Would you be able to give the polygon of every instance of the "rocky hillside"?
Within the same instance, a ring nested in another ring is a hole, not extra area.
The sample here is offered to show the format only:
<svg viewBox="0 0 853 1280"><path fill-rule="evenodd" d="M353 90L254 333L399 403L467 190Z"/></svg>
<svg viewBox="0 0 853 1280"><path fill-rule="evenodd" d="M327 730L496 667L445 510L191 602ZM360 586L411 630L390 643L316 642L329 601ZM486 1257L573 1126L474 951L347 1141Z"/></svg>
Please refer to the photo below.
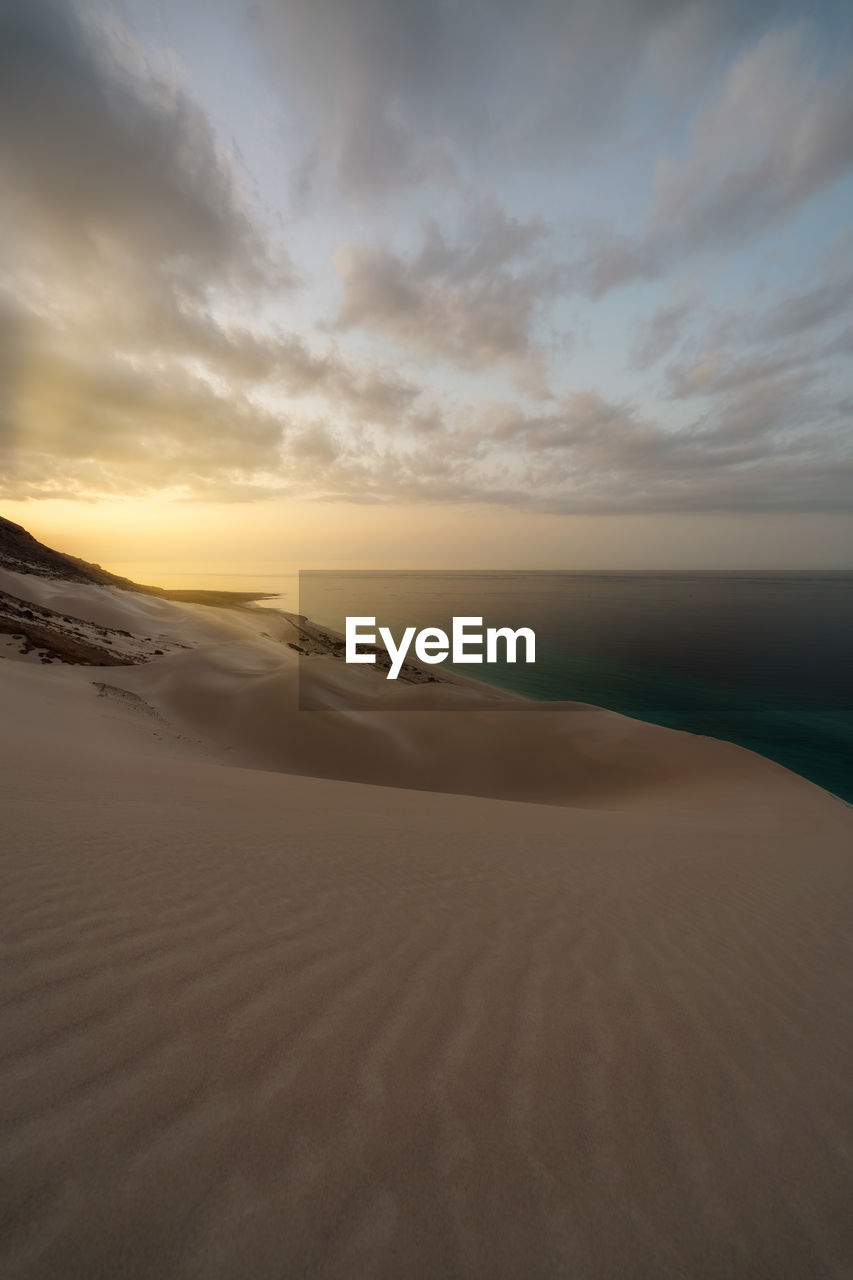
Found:
<svg viewBox="0 0 853 1280"><path fill-rule="evenodd" d="M80 583L117 586L123 589L136 591L144 589L128 580L109 573L99 566L51 549L37 540L21 526L0 517L0 566L13 572L31 574L42 577Z"/></svg>
<svg viewBox="0 0 853 1280"><path fill-rule="evenodd" d="M52 549L41 543L21 526L0 516L0 567L13 572L83 584L109 586L181 602L231 608L273 597L268 593L197 590L170 590L138 584L126 578L113 574L97 565Z"/></svg>

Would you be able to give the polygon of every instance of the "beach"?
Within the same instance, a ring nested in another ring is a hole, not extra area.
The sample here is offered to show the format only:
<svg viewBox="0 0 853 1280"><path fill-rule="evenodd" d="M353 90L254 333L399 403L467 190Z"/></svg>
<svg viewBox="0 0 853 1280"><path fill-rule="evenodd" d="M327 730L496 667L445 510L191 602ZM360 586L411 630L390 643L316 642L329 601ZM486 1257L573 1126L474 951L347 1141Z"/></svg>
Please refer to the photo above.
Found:
<svg viewBox="0 0 853 1280"><path fill-rule="evenodd" d="M683 2L300 0L1 0L0 32L0 1280L853 1280L853 240L853 11L849 4Z"/></svg>
<svg viewBox="0 0 853 1280"><path fill-rule="evenodd" d="M833 796L749 751L576 704L535 710L490 708L464 688L457 710L383 710L389 684L372 672L378 709L356 713L340 706L341 663L321 653L310 659L328 710L300 712L291 619L264 610L211 608L5 569L0 591L104 629L113 649L143 645L163 652L103 670L4 649L0 665L4 895L0 1084L3 1103L1 1268L7 1277L558 1276L848 1276L853 1243L848 1204L853 1131L849 1091L853 811ZM430 698L439 686L408 686L399 696Z"/></svg>

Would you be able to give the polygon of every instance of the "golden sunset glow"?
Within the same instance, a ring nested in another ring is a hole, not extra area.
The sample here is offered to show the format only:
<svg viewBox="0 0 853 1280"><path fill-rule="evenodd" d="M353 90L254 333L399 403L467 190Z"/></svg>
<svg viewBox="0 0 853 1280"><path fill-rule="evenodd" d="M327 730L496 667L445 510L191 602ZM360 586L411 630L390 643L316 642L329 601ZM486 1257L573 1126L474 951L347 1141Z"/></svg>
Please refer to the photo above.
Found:
<svg viewBox="0 0 853 1280"><path fill-rule="evenodd" d="M800 15L699 3L688 18L615 0L583 16L579 7L535 3L538 18L516 25L507 9L469 22L441 6L381 3L364 12L339 0L218 4L199 27L191 7L12 1L0 16L5 63L0 98L0 331L4 410L0 426L0 501L6 514L60 543L146 576L200 571L214 561L229 579L302 565L845 566L853 553L850 470L849 205L853 150L843 24L832 5Z"/></svg>

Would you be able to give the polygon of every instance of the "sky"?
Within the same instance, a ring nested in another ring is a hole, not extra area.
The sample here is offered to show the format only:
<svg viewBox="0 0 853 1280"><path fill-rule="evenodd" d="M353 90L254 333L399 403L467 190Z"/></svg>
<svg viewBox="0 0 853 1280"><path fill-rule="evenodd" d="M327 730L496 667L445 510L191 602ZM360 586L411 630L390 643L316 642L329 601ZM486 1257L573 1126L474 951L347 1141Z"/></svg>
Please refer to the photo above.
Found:
<svg viewBox="0 0 853 1280"><path fill-rule="evenodd" d="M133 573L250 575L306 567L853 567L853 10L846 2L803 5L762 0L526 0L250 0L2 0L0 17L0 511L61 548Z"/></svg>

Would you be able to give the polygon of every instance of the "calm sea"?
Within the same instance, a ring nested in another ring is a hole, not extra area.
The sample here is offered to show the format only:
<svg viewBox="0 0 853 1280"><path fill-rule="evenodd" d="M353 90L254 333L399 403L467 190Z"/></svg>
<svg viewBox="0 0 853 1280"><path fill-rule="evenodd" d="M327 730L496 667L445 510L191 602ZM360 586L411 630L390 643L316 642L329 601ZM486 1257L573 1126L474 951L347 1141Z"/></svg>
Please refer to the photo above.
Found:
<svg viewBox="0 0 853 1280"><path fill-rule="evenodd" d="M853 803L853 571L802 572L384 572L302 573L298 611L341 631L347 614L368 614L397 632L405 625L446 627L454 614L483 616L484 626L530 626L537 632L536 665L464 666L461 671L536 699L590 702L647 721L735 742L770 757ZM289 590L280 607L295 608Z"/></svg>

